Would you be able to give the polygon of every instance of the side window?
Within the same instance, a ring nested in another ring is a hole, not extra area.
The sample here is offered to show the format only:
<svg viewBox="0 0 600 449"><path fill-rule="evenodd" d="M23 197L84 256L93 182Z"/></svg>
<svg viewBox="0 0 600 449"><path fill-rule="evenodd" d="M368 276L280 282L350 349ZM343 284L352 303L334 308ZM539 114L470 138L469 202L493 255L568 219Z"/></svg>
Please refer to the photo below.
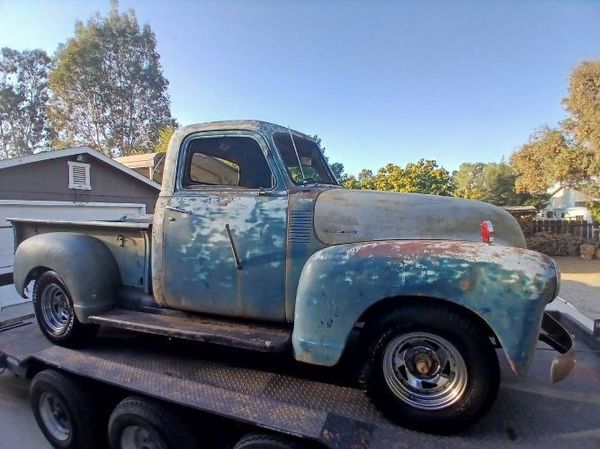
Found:
<svg viewBox="0 0 600 449"><path fill-rule="evenodd" d="M254 139L247 137L228 136L224 137L203 137L192 140L189 144L186 160L183 183L184 187L192 187L206 185L234 186L255 189L262 188L269 189L273 187L273 177L260 147Z"/></svg>

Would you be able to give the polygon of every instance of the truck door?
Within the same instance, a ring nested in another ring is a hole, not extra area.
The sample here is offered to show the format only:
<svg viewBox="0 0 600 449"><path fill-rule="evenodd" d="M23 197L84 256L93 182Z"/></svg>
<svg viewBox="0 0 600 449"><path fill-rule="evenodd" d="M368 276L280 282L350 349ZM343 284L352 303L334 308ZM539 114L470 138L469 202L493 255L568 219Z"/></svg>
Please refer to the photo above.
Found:
<svg viewBox="0 0 600 449"><path fill-rule="evenodd" d="M169 308L238 317L285 321L285 251L287 216L287 193L283 185L273 174L274 163L267 161L268 149L260 136L237 133L206 133L190 139L184 146L178 162L176 188L166 207L164 227L163 270L164 298Z"/></svg>

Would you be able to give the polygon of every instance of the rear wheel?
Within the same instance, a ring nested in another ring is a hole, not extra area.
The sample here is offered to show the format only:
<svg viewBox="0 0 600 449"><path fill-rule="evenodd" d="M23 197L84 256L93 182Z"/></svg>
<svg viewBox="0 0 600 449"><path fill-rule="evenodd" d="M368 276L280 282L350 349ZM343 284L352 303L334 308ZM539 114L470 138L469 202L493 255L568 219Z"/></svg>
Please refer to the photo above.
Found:
<svg viewBox="0 0 600 449"><path fill-rule="evenodd" d="M43 370L33 378L30 388L30 399L33 413L42 432L53 447L61 449L88 449L93 447L98 440L99 436L97 421L93 399L90 394L75 381L59 372L52 370Z"/></svg>
<svg viewBox="0 0 600 449"><path fill-rule="evenodd" d="M33 306L38 323L45 336L53 343L65 346L78 346L87 343L94 335L97 330L98 326L93 324L82 324L75 315L73 301L65 284L54 271L46 271L36 280L33 291Z"/></svg>
<svg viewBox="0 0 600 449"><path fill-rule="evenodd" d="M476 323L456 310L445 306L429 307L412 305L391 312L370 327L370 341L369 358L365 368L363 379L367 392L379 409L391 420L403 426L433 433L452 433L460 431L475 421L488 410L496 396L499 384L499 366L495 351L486 334Z"/></svg>
<svg viewBox="0 0 600 449"><path fill-rule="evenodd" d="M233 449L301 449L301 446L296 442L280 436L267 434L256 433L252 433L245 436L235 445Z"/></svg>
<svg viewBox="0 0 600 449"><path fill-rule="evenodd" d="M183 418L173 411L152 401L136 397L125 398L114 410L109 421L109 439L111 449L193 449L197 448L194 435Z"/></svg>

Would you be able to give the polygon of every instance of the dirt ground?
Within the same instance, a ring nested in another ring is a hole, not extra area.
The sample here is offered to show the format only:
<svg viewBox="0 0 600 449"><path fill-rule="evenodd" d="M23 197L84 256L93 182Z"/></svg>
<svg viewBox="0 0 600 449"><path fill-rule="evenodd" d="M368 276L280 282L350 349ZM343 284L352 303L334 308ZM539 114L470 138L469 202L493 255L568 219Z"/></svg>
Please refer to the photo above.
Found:
<svg viewBox="0 0 600 449"><path fill-rule="evenodd" d="M560 296L571 303L578 308L580 312L592 319L600 319L600 260L592 260L590 261L574 257L554 257L559 267L562 277Z"/></svg>

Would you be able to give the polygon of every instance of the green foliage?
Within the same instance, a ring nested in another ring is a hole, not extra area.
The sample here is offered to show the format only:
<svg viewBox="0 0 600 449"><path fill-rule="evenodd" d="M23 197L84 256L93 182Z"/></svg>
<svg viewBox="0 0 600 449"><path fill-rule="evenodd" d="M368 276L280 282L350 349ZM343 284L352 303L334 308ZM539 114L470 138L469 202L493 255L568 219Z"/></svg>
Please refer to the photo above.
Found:
<svg viewBox="0 0 600 449"><path fill-rule="evenodd" d="M158 138L155 143L153 148L153 152L162 153L166 153L171 138L177 128L173 125L169 124L164 126L159 130L158 134Z"/></svg>
<svg viewBox="0 0 600 449"><path fill-rule="evenodd" d="M341 183L343 183L347 177L347 173L346 175L344 171L344 166L342 163L338 162L333 162L335 163L330 163L329 165L333 173L337 180ZM329 160L328 157L325 157L326 160L329 164Z"/></svg>
<svg viewBox="0 0 600 449"><path fill-rule="evenodd" d="M485 201L484 197L485 195L486 187L484 184L484 172L487 166L485 163L462 163L457 171L456 170L453 174L456 184L455 196L468 199Z"/></svg>
<svg viewBox="0 0 600 449"><path fill-rule="evenodd" d="M322 140L317 134L311 137L317 144L321 150L323 154L325 159L339 183L343 185L348 177L344 170L344 166L341 162L337 162L329 163L329 157L325 155L325 148L322 144Z"/></svg>
<svg viewBox="0 0 600 449"><path fill-rule="evenodd" d="M49 96L48 89L48 74L51 60L43 50L34 50L21 52L7 48L3 48L0 52L0 158L18 157L28 155L49 146L53 133L45 114L47 104Z"/></svg>
<svg viewBox="0 0 600 449"><path fill-rule="evenodd" d="M511 156L511 165L518 176L515 188L520 192L542 193L557 184L583 191L594 198L600 196L600 60L582 62L570 75L568 95L563 101L568 116L559 129L543 128L533 133L529 141Z"/></svg>
<svg viewBox="0 0 600 449"><path fill-rule="evenodd" d="M588 203L588 209L589 209L593 219L596 222L600 222L600 201L592 201Z"/></svg>
<svg viewBox="0 0 600 449"><path fill-rule="evenodd" d="M563 104L570 116L565 121L563 125L566 131L570 134L583 146L596 153L600 158L600 60L584 61L576 67L570 75L568 96L563 100Z"/></svg>
<svg viewBox="0 0 600 449"><path fill-rule="evenodd" d="M517 176L515 187L518 192L528 192L536 194L546 193L550 187L558 183L562 186L567 186L575 188L581 188L585 185L594 182L591 178L595 159L593 153L585 149L561 130L544 127L533 134L528 142L511 155L510 164Z"/></svg>
<svg viewBox="0 0 600 449"><path fill-rule="evenodd" d="M116 1L107 17L101 17L97 14L85 23L77 23L74 36L58 49L54 65L50 73L50 85L53 95L50 117L62 141L74 144L85 144L109 156L131 154L141 151L151 151L159 129L165 125L175 125L170 112L170 104L167 90L168 82L163 75L156 47L156 38L149 26L139 27L134 11L119 13Z"/></svg>
<svg viewBox="0 0 600 449"><path fill-rule="evenodd" d="M455 187L454 182L448 171L438 165L436 161L422 159L415 163L409 163L403 168L397 165L391 163L379 169L375 176L370 170L364 170L359 174L358 179L353 177L348 178L344 185L345 187L385 191L424 193L438 195L452 195Z"/></svg>
<svg viewBox="0 0 600 449"><path fill-rule="evenodd" d="M548 195L544 194L535 195L526 193L515 192L515 184L517 176L508 164L501 162L499 163L464 163L460 165L459 170L453 173L456 184L455 196L463 198L485 201L499 206L532 205L542 209L548 199Z"/></svg>

